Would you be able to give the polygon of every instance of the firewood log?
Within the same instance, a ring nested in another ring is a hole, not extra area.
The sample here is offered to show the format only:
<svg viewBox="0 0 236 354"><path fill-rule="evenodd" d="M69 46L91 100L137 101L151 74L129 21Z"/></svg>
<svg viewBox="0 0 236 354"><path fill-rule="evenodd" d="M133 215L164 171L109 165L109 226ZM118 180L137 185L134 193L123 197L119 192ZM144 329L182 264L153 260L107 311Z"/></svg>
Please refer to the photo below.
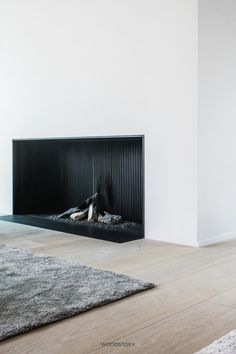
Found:
<svg viewBox="0 0 236 354"><path fill-rule="evenodd" d="M88 210L88 222L94 222L95 218L95 212L94 203L91 203Z"/></svg>
<svg viewBox="0 0 236 354"><path fill-rule="evenodd" d="M95 193L94 195L88 198L82 203L79 205L79 209L82 210L88 208L89 208L90 204L95 203L98 197L98 193Z"/></svg>
<svg viewBox="0 0 236 354"><path fill-rule="evenodd" d="M70 217L71 214L88 209L91 203L95 203L98 197L98 193L95 193L94 195L88 198L78 206L71 208L62 213L63 214L58 215L58 218L66 218Z"/></svg>
<svg viewBox="0 0 236 354"><path fill-rule="evenodd" d="M102 214L98 214L97 220L99 221L97 222L103 223L103 215Z"/></svg>
<svg viewBox="0 0 236 354"><path fill-rule="evenodd" d="M79 221L80 220L86 217L88 212L88 209L86 209L83 211L76 212L71 214L70 217L71 219Z"/></svg>
<svg viewBox="0 0 236 354"><path fill-rule="evenodd" d="M71 208L59 215L58 214L58 218L67 218L72 214L78 212L80 210L79 207L75 207Z"/></svg>

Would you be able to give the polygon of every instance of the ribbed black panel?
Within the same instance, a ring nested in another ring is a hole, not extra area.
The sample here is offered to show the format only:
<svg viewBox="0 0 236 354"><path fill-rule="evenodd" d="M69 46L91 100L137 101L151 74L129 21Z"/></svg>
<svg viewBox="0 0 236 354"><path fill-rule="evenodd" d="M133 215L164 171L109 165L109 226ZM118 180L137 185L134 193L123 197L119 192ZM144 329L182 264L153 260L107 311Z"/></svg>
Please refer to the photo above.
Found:
<svg viewBox="0 0 236 354"><path fill-rule="evenodd" d="M113 213L117 213L123 216L125 219L142 223L143 208L142 203L142 145L139 139L133 139L124 141L119 140L115 141L109 141L99 142L95 144L94 165L94 175L95 185L94 190L99 189L99 184L103 181L109 191L111 192L106 195L104 209Z"/></svg>
<svg viewBox="0 0 236 354"><path fill-rule="evenodd" d="M13 194L14 214L30 214L59 212L80 204L83 200L97 191L101 194L100 204L102 208L112 213L120 214L127 220L143 224L143 170L142 137L117 137L113 138L92 138L68 139L22 140L14 140L13 145Z"/></svg>
<svg viewBox="0 0 236 354"><path fill-rule="evenodd" d="M46 210L50 211L59 208L63 203L62 196L60 191L63 187L60 183L63 171L59 168L60 162L60 154L58 154L57 145L50 141L45 144L40 141L14 141L13 146L13 213L18 214L23 214L31 212L37 213L41 213Z"/></svg>
<svg viewBox="0 0 236 354"><path fill-rule="evenodd" d="M93 192L92 188L93 184L93 146L86 141L81 141L73 140L64 142L63 146L61 146L60 141L58 147L60 158L59 169L61 172L60 185L63 185L61 192L63 202L60 207L60 210L64 210L77 205L90 196Z"/></svg>

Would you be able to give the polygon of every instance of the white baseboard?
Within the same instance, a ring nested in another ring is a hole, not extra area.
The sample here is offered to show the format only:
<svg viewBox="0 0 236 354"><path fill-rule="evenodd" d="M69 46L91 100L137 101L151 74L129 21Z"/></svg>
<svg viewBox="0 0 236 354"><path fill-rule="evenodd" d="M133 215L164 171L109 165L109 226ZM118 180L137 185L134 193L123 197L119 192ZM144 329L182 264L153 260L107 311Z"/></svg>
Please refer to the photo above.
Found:
<svg viewBox="0 0 236 354"><path fill-rule="evenodd" d="M218 243L225 242L223 241L228 241L234 239L236 239L236 232L232 232L227 234L214 236L215 237L210 237L202 241L199 241L198 243L199 247L201 247L211 245Z"/></svg>

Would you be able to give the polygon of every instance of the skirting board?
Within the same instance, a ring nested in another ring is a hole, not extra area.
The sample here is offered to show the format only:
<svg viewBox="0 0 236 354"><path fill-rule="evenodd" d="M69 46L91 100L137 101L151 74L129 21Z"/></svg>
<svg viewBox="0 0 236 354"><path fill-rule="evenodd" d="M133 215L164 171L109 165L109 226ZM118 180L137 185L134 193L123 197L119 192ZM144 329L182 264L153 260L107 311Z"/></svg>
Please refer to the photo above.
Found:
<svg viewBox="0 0 236 354"><path fill-rule="evenodd" d="M220 235L215 236L213 237L209 237L206 239L202 241L199 241L198 244L199 247L207 246L219 243L226 241L233 240L231 239L236 239L236 232L231 232L231 233Z"/></svg>

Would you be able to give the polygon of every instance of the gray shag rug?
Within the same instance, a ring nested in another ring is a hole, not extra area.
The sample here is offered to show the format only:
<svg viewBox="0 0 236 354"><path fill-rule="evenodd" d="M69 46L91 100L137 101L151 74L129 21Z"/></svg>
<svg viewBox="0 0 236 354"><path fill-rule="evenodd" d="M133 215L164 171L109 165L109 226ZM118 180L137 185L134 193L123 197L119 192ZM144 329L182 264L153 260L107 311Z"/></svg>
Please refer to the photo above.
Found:
<svg viewBox="0 0 236 354"><path fill-rule="evenodd" d="M218 340L217 340L208 346L204 348L195 354L235 354L236 352L236 330L234 330L232 331L223 337Z"/></svg>
<svg viewBox="0 0 236 354"><path fill-rule="evenodd" d="M0 340L29 331L37 327L73 316L80 313L112 302L117 300L154 287L154 284L146 282L113 272L97 269L74 262L70 262L43 254L38 254L25 250L14 248L10 248L4 245L0 245Z"/></svg>

